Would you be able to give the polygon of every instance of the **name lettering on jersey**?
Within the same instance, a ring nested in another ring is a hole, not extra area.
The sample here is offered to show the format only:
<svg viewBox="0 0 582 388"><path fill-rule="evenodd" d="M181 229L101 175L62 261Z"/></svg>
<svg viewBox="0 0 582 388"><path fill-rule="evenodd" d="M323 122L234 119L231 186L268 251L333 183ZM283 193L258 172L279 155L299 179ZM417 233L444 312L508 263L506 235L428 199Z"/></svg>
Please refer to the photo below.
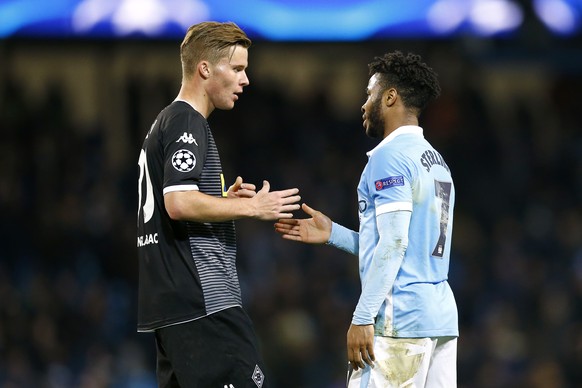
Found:
<svg viewBox="0 0 582 388"><path fill-rule="evenodd" d="M188 133L184 132L184 134L175 142L179 142L181 141L188 144L192 144L192 143L196 144L197 147L198 145L195 139L191 133Z"/></svg>
<svg viewBox="0 0 582 388"><path fill-rule="evenodd" d="M383 190L389 188L399 186L403 186L404 184L404 177L402 176L391 176L393 177L389 177L378 180L375 181L375 187L377 191Z"/></svg>
<svg viewBox="0 0 582 388"><path fill-rule="evenodd" d="M138 248L152 244L158 244L158 233L155 233L151 234L147 234L143 236L138 236L137 239L137 246Z"/></svg>
<svg viewBox="0 0 582 388"><path fill-rule="evenodd" d="M448 166L445 162L441 155L437 152L432 150L426 150L422 155L420 159L421 164L426 168L427 172L429 172L433 165L439 165L443 167L450 172L450 170Z"/></svg>

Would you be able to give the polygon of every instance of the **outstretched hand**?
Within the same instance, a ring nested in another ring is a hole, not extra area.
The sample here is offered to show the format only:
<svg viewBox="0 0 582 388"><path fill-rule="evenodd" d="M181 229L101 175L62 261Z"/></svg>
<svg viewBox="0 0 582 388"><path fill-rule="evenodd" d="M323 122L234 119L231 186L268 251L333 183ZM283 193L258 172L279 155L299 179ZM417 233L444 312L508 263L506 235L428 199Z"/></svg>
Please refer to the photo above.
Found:
<svg viewBox="0 0 582 388"><path fill-rule="evenodd" d="M255 196L251 198L254 208L254 218L262 220L273 220L291 218L293 217L292 212L300 208L298 202L302 199L298 194L299 190L296 188L277 191L270 191L270 185L268 181L264 180L262 189L257 192Z"/></svg>
<svg viewBox="0 0 582 388"><path fill-rule="evenodd" d="M324 214L304 204L300 205L304 212L312 218L304 219L280 219L275 224L275 230L285 239L307 243L316 244L322 244L327 242L331 234L332 224L331 219Z"/></svg>

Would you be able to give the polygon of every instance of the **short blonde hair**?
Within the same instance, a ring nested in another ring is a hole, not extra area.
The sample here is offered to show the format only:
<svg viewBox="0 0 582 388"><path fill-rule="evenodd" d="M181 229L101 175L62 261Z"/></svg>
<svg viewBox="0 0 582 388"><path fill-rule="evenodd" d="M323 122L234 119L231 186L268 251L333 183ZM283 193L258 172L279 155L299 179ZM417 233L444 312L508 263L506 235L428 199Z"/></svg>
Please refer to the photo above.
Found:
<svg viewBox="0 0 582 388"><path fill-rule="evenodd" d="M214 64L227 55L229 50L232 46L239 45L245 48L251 47L251 41L242 29L232 22L203 22L192 26L188 29L180 48L180 53L182 68L183 78L188 79L194 74L196 64L204 59Z"/></svg>

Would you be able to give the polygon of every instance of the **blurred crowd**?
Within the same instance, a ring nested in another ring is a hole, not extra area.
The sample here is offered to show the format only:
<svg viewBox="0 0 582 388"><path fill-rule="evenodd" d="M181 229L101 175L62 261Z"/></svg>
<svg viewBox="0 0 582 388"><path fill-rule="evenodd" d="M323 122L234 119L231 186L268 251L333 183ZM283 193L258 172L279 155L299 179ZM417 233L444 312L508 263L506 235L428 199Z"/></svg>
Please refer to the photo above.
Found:
<svg viewBox="0 0 582 388"><path fill-rule="evenodd" d="M459 48L421 53L440 75L444 94L421 117L426 137L441 151L452 171L457 191L450 278L460 312L459 387L499 387L564 388L582 386L582 126L578 116L582 99L582 68L553 62L516 58L466 56ZM135 107L151 96L151 88L141 82L128 82L125 98L128 103L127 143L122 150L132 162L120 167L108 160L114 156L105 151L109 133L97 123L91 129L75 127L62 87L53 84L42 100L30 101L9 73L0 71L0 241L0 388L112 387L147 388L155 386L155 349L152 335L136 333L136 298L137 266L135 232L137 201L137 158L143 137L162 105L143 112ZM326 246L309 246L282 240L268 223L246 220L237 222L240 277L244 303L257 328L269 376L278 388L343 388L346 372L345 336L360 290L356 257ZM209 118L221 155L227 182L239 175L258 186L266 178L274 189L298 187L305 202L345 225L357 230L356 186L368 152L376 143L363 134L358 104L351 114L338 113L323 83L303 95L291 97L278 85L251 78L251 84L232 112L216 112ZM179 85L166 82L158 90L169 104ZM363 104L365 83L358 92ZM359 77L367 80L365 67Z"/></svg>

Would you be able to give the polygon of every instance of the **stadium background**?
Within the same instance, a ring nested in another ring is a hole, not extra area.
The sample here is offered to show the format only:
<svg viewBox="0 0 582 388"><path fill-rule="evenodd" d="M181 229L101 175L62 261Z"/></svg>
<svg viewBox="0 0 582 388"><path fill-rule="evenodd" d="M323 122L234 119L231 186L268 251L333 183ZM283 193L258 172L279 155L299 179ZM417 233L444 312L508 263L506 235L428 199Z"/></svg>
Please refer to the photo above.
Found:
<svg viewBox="0 0 582 388"><path fill-rule="evenodd" d="M522 28L509 37L477 37L463 34L442 38L388 38L339 42L277 41L254 39L248 72L251 82L232 112L214 112L210 119L228 182L239 175L256 184L267 178L274 189L299 187L304 201L347 226L357 229L356 186L369 149L376 145L362 133L360 106L364 102L368 63L372 57L394 49L417 52L439 72L443 93L422 118L425 135L446 157L455 179L457 196L450 278L460 310L459 387L578 387L582 382L582 130L579 117L582 106L582 44L579 33L566 37L555 36L527 12ZM143 137L160 109L175 97L180 83L179 39L41 39L17 35L0 41L0 387L154 387L154 338L135 331L137 266L135 236L137 160ZM342 388L345 376L345 335L359 292L356 258L328 247L305 246L281 240L268 222L237 221L240 277L245 305L255 323L271 378L279 388Z"/></svg>

